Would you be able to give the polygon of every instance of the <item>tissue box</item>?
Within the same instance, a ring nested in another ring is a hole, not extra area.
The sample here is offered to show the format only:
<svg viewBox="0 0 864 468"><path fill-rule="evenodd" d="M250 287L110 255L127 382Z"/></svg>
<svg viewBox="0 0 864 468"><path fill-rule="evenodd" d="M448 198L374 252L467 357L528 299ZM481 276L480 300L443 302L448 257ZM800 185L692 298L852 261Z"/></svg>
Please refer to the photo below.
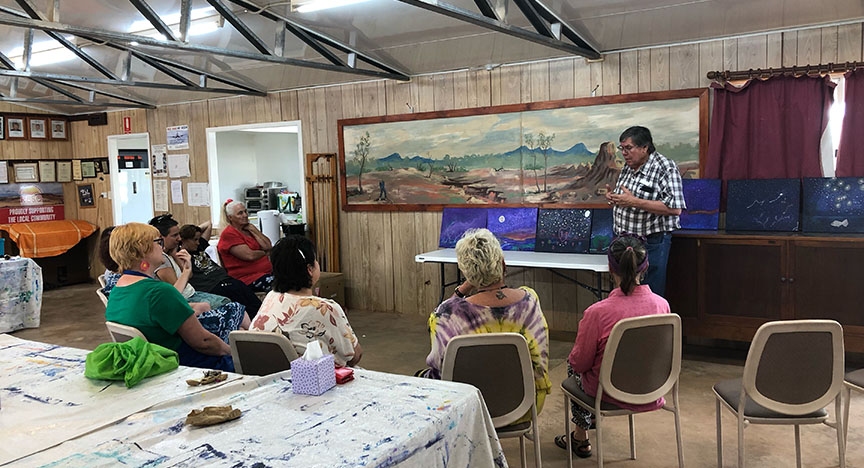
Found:
<svg viewBox="0 0 864 468"><path fill-rule="evenodd" d="M333 355L328 354L314 361L309 361L299 358L291 362L292 381L293 393L297 394L316 395L320 395L336 385L334 359Z"/></svg>

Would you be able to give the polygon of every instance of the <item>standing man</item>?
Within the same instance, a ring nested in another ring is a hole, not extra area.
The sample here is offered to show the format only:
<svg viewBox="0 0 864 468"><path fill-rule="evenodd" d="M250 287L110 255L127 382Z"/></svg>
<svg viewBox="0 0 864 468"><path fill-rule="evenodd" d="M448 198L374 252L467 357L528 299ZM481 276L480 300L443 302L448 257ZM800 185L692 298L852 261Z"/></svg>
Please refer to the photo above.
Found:
<svg viewBox="0 0 864 468"><path fill-rule="evenodd" d="M671 243L671 232L680 228L679 217L682 210L686 208L679 169L673 161L656 152L649 129L639 126L633 126L624 131L619 138L620 146L626 164L619 176L614 191L607 185L606 200L613 208L613 229L616 235L631 233L646 237L649 266L641 283L649 285L653 293L663 296L665 292L667 262Z"/></svg>

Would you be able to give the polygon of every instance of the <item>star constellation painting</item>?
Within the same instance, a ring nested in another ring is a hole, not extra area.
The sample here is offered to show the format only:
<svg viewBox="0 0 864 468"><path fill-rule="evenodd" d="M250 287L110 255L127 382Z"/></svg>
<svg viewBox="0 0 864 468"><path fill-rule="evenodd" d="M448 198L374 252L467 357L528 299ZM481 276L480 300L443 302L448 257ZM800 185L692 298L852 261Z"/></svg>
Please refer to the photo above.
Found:
<svg viewBox="0 0 864 468"><path fill-rule="evenodd" d="M533 251L535 247L538 209L534 208L492 208L487 210L487 227L499 240L503 250L510 250Z"/></svg>
<svg viewBox="0 0 864 468"><path fill-rule="evenodd" d="M537 242L535 250L539 252L570 253L587 253L589 248L591 229L591 209L540 209L537 225Z"/></svg>
<svg viewBox="0 0 864 468"><path fill-rule="evenodd" d="M761 179L757 180L729 180L728 187L726 225L726 230L733 231L797 231L799 227L801 188L799 179Z"/></svg>
<svg viewBox="0 0 864 468"><path fill-rule="evenodd" d="M803 207L802 230L806 232L825 232L864 233L864 178L847 177L849 178L804 178L803 183Z"/></svg>
<svg viewBox="0 0 864 468"><path fill-rule="evenodd" d="M720 179L682 179L684 199L687 207L680 215L680 224L682 229L711 230L718 230L721 187L722 183Z"/></svg>
<svg viewBox="0 0 864 468"><path fill-rule="evenodd" d="M446 248L454 248L457 242L466 231L470 229L485 228L487 224L487 213L485 208L452 208L444 207L442 215L442 221L439 242L439 247Z"/></svg>
<svg viewBox="0 0 864 468"><path fill-rule="evenodd" d="M589 253L596 253L605 254L614 236L613 229L612 209L602 209L600 210L593 210L592 214L592 218L590 242Z"/></svg>

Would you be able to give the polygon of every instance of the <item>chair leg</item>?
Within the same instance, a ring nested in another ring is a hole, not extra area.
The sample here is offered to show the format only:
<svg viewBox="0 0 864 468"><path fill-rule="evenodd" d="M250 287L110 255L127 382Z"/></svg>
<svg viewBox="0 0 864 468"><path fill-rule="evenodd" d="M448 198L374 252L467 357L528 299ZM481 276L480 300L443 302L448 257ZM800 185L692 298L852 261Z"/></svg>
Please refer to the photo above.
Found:
<svg viewBox="0 0 864 468"><path fill-rule="evenodd" d="M525 450L525 439L524 435L520 436L519 437L520 447L520 451L521 467L523 468L527 468L527 462Z"/></svg>
<svg viewBox="0 0 864 468"><path fill-rule="evenodd" d="M542 468L541 455L540 442L539 423L535 403L535 405L532 405L532 421L534 440L533 440L535 459L535 468ZM569 432L566 437L570 438Z"/></svg>
<svg viewBox="0 0 864 468"><path fill-rule="evenodd" d="M839 393L835 400L835 413L838 415L837 420L837 428L838 448L839 464L840 468L845 468L846 435L846 426L848 423L848 412L846 414L842 420L839 416L842 404L841 397ZM846 402L846 412L848 409L848 399L849 395Z"/></svg>
<svg viewBox="0 0 864 468"><path fill-rule="evenodd" d="M635 449L635 438L634 417L633 413L628 415L629 423L630 447L631 456L631 460L636 460Z"/></svg>
<svg viewBox="0 0 864 468"><path fill-rule="evenodd" d="M848 438L849 419L849 415L851 399L851 388L844 386L843 396L844 404L843 416L844 422L843 427L844 435L844 445ZM840 414L838 411L838 415Z"/></svg>
<svg viewBox="0 0 864 468"><path fill-rule="evenodd" d="M722 468L723 464L722 457L722 438L721 415L721 404L719 398L715 398L716 400L716 432L717 452L717 456L718 468Z"/></svg>
<svg viewBox="0 0 864 468"><path fill-rule="evenodd" d="M797 468L802 468L802 463L800 445L800 426L796 424L794 427L795 442L796 456L796 464Z"/></svg>
<svg viewBox="0 0 864 468"><path fill-rule="evenodd" d="M745 468L745 460L744 429L743 406L741 409L742 412L738 412L737 416L738 418L738 468Z"/></svg>
<svg viewBox="0 0 864 468"><path fill-rule="evenodd" d="M601 415L599 408L595 408L596 443L597 453L598 468L603 468L603 459L602 436L602 422L603 418Z"/></svg>
<svg viewBox="0 0 864 468"><path fill-rule="evenodd" d="M571 433L570 421L571 417L571 403L569 397L565 396L565 429L566 431L565 436L567 440L566 444L566 448L568 455L568 468L573 468L572 440Z"/></svg>
<svg viewBox="0 0 864 468"><path fill-rule="evenodd" d="M677 449L679 468L684 468L683 449L683 444L680 423L679 405L678 394L678 385L676 381L673 391L674 416L676 435Z"/></svg>

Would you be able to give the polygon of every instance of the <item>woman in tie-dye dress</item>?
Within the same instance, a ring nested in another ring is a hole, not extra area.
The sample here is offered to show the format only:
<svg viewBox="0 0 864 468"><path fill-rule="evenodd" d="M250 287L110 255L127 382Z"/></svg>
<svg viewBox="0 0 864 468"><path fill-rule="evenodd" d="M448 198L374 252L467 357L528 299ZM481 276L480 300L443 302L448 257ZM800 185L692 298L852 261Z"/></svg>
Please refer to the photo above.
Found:
<svg viewBox="0 0 864 468"><path fill-rule="evenodd" d="M468 230L456 244L457 266L467 279L431 315L428 322L431 339L431 350L425 362L429 367L418 372L418 376L440 379L444 353L448 343L454 337L466 334L511 332L523 335L528 343L534 374L537 409L539 414L551 386L548 376L548 328L536 294L530 287L510 288L504 283L505 263L499 241L486 229ZM531 420L529 413L518 422Z"/></svg>

